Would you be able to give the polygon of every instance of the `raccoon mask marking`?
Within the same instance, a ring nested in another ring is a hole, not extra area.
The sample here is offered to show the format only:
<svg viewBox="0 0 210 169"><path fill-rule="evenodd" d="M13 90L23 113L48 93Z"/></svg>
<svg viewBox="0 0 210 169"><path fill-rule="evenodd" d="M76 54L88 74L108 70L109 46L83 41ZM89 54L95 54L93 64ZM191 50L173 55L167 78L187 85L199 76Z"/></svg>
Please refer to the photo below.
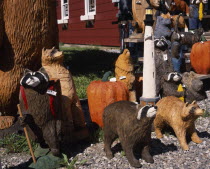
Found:
<svg viewBox="0 0 210 169"><path fill-rule="evenodd" d="M145 106L140 109L139 109L137 117L138 121L139 120L143 117L145 117L150 118L155 117L157 109L157 106L149 105L147 105Z"/></svg>
<svg viewBox="0 0 210 169"><path fill-rule="evenodd" d="M43 68L42 68L38 71L34 72L30 70L26 69L24 72L24 74L21 80L20 79L20 84L25 88L31 88L39 92L45 91L47 89L49 82L49 77Z"/></svg>

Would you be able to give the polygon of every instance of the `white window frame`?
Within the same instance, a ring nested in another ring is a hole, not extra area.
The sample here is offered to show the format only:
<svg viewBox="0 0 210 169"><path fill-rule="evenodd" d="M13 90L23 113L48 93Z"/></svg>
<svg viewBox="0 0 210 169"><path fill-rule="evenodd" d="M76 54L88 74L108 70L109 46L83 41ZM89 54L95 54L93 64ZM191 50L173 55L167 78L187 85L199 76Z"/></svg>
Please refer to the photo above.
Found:
<svg viewBox="0 0 210 169"><path fill-rule="evenodd" d="M84 21L87 20L94 20L95 19L96 11L96 0L94 0L95 6L95 10L91 12L89 12L89 5L90 7L89 1L91 0L84 0L85 8L85 15L81 15L80 18L80 20Z"/></svg>
<svg viewBox="0 0 210 169"><path fill-rule="evenodd" d="M119 0L112 0L112 3L119 3L121 1Z"/></svg>
<svg viewBox="0 0 210 169"><path fill-rule="evenodd" d="M61 19L56 21L58 22L56 23L61 24L63 24L68 23L69 17L69 0L67 0L67 3L64 3L64 0L61 0ZM64 13L65 13L65 9L67 6L67 11L68 15L66 17Z"/></svg>

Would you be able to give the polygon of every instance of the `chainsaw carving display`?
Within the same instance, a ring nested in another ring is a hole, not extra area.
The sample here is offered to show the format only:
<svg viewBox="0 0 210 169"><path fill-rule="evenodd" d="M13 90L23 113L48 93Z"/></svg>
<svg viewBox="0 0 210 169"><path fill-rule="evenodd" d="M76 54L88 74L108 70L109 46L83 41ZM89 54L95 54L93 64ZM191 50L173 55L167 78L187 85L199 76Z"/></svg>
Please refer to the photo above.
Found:
<svg viewBox="0 0 210 169"><path fill-rule="evenodd" d="M168 125L173 128L174 131L178 139L183 150L189 150L186 139L186 136L190 136L193 142L197 143L201 143L202 141L198 136L195 129L195 125L194 123L197 118L203 114L203 110L198 107L197 103L193 102L191 104L187 103L185 103L179 99L173 96L169 96L160 100L157 104L158 109L157 112L156 117L154 121L155 132L157 138L162 138L163 136L162 132L160 131L167 125Z"/></svg>
<svg viewBox="0 0 210 169"><path fill-rule="evenodd" d="M115 76L117 81L121 81L126 84L127 87L129 91L129 101L137 102L136 101L136 93L134 85L135 79L134 72L134 68L132 60L130 53L128 49L125 49L121 55L120 54L115 64Z"/></svg>
<svg viewBox="0 0 210 169"><path fill-rule="evenodd" d="M58 46L58 34L56 14L56 4L54 0L46 0L38 1L40 0L29 1L15 0L17 1L7 0L1 0L0 3L0 82L0 112L5 112L5 115L13 115L13 116L17 114L18 95L19 89L19 82L21 78L21 74L24 70L26 68L33 70L38 70L41 66L41 53L43 47L50 48L54 46Z"/></svg>
<svg viewBox="0 0 210 169"><path fill-rule="evenodd" d="M51 48L53 49L43 49L42 52L42 65L48 74L50 78L60 79L61 89L61 97L62 111L63 111L62 115L63 125L65 125L64 130L65 135L69 135L66 133L70 133L75 129L80 129L85 128L85 121L84 116L80 102L78 97L76 91L72 76L70 72L64 67L63 63L64 55L63 57L63 52L57 50L57 49Z"/></svg>
<svg viewBox="0 0 210 169"><path fill-rule="evenodd" d="M185 14L189 16L189 7L187 3L186 4L185 0L176 0L172 1L174 2L171 6L171 10L170 10L173 14L177 14L181 13Z"/></svg>
<svg viewBox="0 0 210 169"><path fill-rule="evenodd" d="M104 125L104 149L107 157L110 159L114 156L111 150L111 146L114 140L119 137L120 142L128 160L131 166L136 167L140 167L142 166L139 162L134 155L134 150L138 150L141 154L141 158L145 160L145 161L149 163L153 163L154 161L149 151L150 150L151 136L151 127L156 114L157 106L147 105L142 107L132 102L126 101L120 101L111 104L104 109L103 119Z"/></svg>
<svg viewBox="0 0 210 169"><path fill-rule="evenodd" d="M60 91L60 86L59 81L50 81L48 76L45 70L42 67L39 71L35 72L26 69L22 78L20 82L21 85L19 98L20 102L20 108L24 115L20 120L22 126L26 126L30 136L33 140L39 142L41 147L46 147L47 144L51 150L52 154L56 156L60 154L59 142L61 133L61 125L60 116L62 112L61 104L60 99L61 94Z"/></svg>

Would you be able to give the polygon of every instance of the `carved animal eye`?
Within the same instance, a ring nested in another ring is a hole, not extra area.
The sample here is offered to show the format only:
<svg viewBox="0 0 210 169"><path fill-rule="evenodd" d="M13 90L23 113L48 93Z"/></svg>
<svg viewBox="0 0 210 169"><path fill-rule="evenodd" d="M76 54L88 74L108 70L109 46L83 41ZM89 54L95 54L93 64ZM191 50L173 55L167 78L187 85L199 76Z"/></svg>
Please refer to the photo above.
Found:
<svg viewBox="0 0 210 169"><path fill-rule="evenodd" d="M192 107L190 111L190 113L194 113L196 109L195 107Z"/></svg>

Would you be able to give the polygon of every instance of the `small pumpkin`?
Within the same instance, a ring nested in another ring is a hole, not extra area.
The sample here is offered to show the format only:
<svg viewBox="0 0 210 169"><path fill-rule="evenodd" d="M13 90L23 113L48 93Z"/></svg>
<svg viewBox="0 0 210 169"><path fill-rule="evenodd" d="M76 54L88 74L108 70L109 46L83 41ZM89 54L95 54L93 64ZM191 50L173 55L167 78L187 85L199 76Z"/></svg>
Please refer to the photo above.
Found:
<svg viewBox="0 0 210 169"><path fill-rule="evenodd" d="M89 85L87 89L88 104L89 108L90 115L92 122L94 122L100 126L101 127L103 127L103 121L102 119L104 108L110 104L117 101L124 100L129 100L129 95L128 90L126 86L123 82L117 81L115 82L105 81L109 78L107 78L111 72L109 72L105 74L102 80L92 81Z"/></svg>
<svg viewBox="0 0 210 169"><path fill-rule="evenodd" d="M201 43L202 42L195 43L192 47L191 53L190 55L191 65L193 69L194 69L196 73L203 74L210 74L210 41L206 41Z"/></svg>

